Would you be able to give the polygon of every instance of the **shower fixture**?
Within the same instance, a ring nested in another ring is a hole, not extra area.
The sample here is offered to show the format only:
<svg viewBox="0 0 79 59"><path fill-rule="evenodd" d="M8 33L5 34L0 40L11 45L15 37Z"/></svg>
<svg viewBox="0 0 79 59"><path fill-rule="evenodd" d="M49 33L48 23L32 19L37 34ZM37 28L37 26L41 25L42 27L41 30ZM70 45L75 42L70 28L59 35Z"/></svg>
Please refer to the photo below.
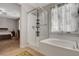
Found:
<svg viewBox="0 0 79 59"><path fill-rule="evenodd" d="M36 26L37 31L36 32L37 37L39 37L40 31L39 32L40 25L39 14L38 8L37 10L37 15Z"/></svg>

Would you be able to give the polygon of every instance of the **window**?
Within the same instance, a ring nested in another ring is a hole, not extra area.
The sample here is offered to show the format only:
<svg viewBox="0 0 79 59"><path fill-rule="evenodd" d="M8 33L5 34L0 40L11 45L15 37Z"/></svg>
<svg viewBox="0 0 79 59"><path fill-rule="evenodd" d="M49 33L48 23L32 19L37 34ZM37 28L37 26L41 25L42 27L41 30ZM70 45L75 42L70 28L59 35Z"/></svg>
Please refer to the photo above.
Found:
<svg viewBox="0 0 79 59"><path fill-rule="evenodd" d="M78 6L77 8L78 4L66 4L66 5L59 7L56 6L55 8L52 8L51 13L51 20L52 24L51 29L52 32L74 32L78 30L78 24L77 19L78 21L77 16L77 12Z"/></svg>

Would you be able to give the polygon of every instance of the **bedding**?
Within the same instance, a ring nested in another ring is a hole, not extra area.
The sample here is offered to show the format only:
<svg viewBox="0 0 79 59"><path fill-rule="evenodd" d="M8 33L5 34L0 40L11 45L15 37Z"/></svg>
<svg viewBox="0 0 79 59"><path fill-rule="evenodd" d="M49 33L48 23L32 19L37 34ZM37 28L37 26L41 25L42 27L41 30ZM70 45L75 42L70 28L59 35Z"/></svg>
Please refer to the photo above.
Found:
<svg viewBox="0 0 79 59"><path fill-rule="evenodd" d="M12 35L11 32L7 31L2 31L4 32L0 32L0 35L9 35L7 34Z"/></svg>
<svg viewBox="0 0 79 59"><path fill-rule="evenodd" d="M12 35L10 31L8 31L8 28L0 28L0 40L5 39L11 39L12 37Z"/></svg>

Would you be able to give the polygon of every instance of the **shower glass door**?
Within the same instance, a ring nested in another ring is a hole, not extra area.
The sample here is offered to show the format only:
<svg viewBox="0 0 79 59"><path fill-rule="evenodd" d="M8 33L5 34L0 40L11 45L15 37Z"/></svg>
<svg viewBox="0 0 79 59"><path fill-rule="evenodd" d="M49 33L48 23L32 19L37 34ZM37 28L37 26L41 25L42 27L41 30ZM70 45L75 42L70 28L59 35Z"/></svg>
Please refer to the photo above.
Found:
<svg viewBox="0 0 79 59"><path fill-rule="evenodd" d="M28 44L34 46L36 46L36 15L32 14L34 13L29 13L28 16Z"/></svg>

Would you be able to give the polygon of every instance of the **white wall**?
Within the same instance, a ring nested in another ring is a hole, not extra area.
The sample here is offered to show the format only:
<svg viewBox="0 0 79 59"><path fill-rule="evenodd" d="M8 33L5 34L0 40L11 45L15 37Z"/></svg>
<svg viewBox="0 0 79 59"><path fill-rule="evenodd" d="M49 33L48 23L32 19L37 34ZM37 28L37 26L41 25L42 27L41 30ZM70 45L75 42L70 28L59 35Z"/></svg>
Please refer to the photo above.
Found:
<svg viewBox="0 0 79 59"><path fill-rule="evenodd" d="M0 28L8 28L9 31L16 30L14 31L18 30L18 24L19 26L18 21L19 20L15 20L7 18L1 18L0 16Z"/></svg>
<svg viewBox="0 0 79 59"><path fill-rule="evenodd" d="M20 25L20 47L23 48L27 47L28 46L27 41L27 28L28 30L27 25L28 21L27 16L27 12L31 10L31 8L30 7L23 4L21 6L21 12Z"/></svg>

